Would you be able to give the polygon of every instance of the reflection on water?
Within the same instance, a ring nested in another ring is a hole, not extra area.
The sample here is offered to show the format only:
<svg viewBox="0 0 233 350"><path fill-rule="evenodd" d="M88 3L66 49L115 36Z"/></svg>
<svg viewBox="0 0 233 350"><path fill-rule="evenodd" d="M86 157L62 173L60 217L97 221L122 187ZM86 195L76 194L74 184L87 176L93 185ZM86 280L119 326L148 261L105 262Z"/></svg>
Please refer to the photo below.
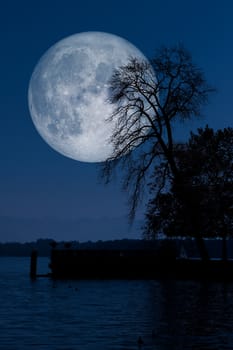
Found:
<svg viewBox="0 0 233 350"><path fill-rule="evenodd" d="M163 343L165 345L166 341L171 341L171 349L233 349L233 316L232 312L233 300L233 284L230 284L194 282L171 281L161 283L161 306L162 304L160 319L157 325L157 330L160 335L164 335L166 339Z"/></svg>
<svg viewBox="0 0 233 350"><path fill-rule="evenodd" d="M40 278L32 284L28 278L29 268L29 259L21 258L0 258L0 348L5 350L16 349L92 350L131 349L175 350L182 349L233 349L233 284L172 281L55 281L45 278ZM40 259L39 273L47 272L48 259ZM136 341L140 335L145 343L139 347Z"/></svg>

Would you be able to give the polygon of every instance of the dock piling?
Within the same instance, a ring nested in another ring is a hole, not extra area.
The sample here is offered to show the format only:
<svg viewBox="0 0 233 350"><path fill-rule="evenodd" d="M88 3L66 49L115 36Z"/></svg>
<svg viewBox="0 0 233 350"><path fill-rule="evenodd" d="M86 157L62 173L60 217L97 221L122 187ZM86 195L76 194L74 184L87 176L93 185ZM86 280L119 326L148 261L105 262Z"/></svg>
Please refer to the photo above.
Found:
<svg viewBox="0 0 233 350"><path fill-rule="evenodd" d="M33 250L31 253L30 268L30 278L32 279L36 279L37 275L37 257L38 255L37 250Z"/></svg>

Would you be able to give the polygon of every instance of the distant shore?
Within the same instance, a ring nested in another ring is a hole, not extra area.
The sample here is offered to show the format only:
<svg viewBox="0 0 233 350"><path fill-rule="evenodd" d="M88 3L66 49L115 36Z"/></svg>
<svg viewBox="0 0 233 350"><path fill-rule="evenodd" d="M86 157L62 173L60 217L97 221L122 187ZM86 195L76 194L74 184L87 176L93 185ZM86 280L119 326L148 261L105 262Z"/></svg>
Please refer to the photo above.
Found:
<svg viewBox="0 0 233 350"><path fill-rule="evenodd" d="M181 240L177 239L171 240L160 240L148 241L137 239L120 239L118 240L111 240L105 241L99 240L94 242L92 241L82 242L74 241L70 242L64 241L57 242L56 249L61 249L65 248L70 249L142 249L147 246L154 247L162 242L166 247L167 243L170 247L169 249L173 249L178 257L196 258L200 257L194 240L189 239ZM39 256L50 257L52 246L54 240L49 238L47 239L39 239L36 241L23 243L15 242L0 243L0 256L24 257L30 257L32 250L37 250ZM206 240L206 244L211 258L221 258L222 243L220 239L214 239L212 240ZM229 239L227 242L227 253L228 259L233 259L233 240Z"/></svg>

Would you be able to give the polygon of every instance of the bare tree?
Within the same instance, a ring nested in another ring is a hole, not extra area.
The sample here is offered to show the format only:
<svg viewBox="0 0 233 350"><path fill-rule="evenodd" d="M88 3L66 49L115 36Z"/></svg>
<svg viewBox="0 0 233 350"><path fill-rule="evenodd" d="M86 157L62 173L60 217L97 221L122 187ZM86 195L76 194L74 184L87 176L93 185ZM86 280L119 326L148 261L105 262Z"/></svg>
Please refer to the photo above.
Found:
<svg viewBox="0 0 233 350"><path fill-rule="evenodd" d="M114 105L114 111L109 120L116 120L115 127L110 140L114 146L113 153L103 164L101 174L107 184L111 180L115 169L121 168L123 176L123 189L129 193L129 216L133 220L138 203L142 196L148 173L159 162L164 162L163 171L160 175L157 187L159 193L170 178L179 182L179 174L174 155L174 140L172 126L174 122L200 116L202 106L207 103L209 94L213 89L207 84L203 72L193 63L190 53L180 46L170 48L162 48L158 50L154 59L150 63L132 58L126 66L121 67L114 72L110 82L109 101Z"/></svg>

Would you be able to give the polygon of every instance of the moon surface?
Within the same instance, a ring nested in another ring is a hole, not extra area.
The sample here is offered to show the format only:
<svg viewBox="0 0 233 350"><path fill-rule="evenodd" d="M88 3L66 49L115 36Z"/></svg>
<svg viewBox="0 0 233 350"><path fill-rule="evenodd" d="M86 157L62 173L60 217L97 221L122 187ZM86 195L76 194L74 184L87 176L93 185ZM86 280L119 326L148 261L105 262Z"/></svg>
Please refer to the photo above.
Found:
<svg viewBox="0 0 233 350"><path fill-rule="evenodd" d="M109 141L115 122L107 122L106 119L113 113L113 105L107 102L108 97L109 81L115 69L128 63L131 56L146 61L145 56L133 45L126 40L118 36L101 32L85 32L70 36L53 45L41 58L35 68L30 80L28 94L29 109L34 124L41 137L54 149L65 156L82 162L103 162L112 154L113 146Z"/></svg>

